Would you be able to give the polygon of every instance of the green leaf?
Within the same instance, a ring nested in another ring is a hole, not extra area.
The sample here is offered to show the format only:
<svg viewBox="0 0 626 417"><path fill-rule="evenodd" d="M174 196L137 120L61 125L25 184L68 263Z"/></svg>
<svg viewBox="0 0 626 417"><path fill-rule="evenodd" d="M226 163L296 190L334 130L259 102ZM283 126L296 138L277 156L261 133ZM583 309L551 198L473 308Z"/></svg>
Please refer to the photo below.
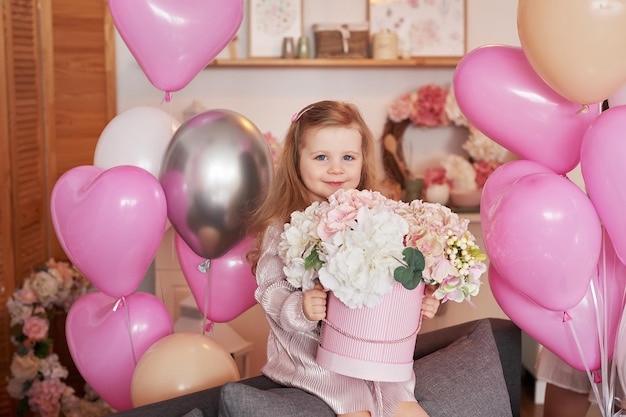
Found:
<svg viewBox="0 0 626 417"><path fill-rule="evenodd" d="M319 270L323 265L322 261L319 259L319 255L316 249L314 249L311 253L305 260L305 270L316 269L314 270Z"/></svg>
<svg viewBox="0 0 626 417"><path fill-rule="evenodd" d="M425 267L425 260L423 255L417 248L408 247L403 250L403 259L405 264L396 268L394 271L394 279L403 285L406 289L411 290L415 289L423 279L422 273Z"/></svg>
<svg viewBox="0 0 626 417"><path fill-rule="evenodd" d="M16 408L17 414L20 417L24 416L25 413L29 410L28 397L23 397L18 403Z"/></svg>
<svg viewBox="0 0 626 417"><path fill-rule="evenodd" d="M42 340L37 342L34 346L33 350L36 357L41 358L46 358L50 353L52 345L52 340L50 339L44 339Z"/></svg>

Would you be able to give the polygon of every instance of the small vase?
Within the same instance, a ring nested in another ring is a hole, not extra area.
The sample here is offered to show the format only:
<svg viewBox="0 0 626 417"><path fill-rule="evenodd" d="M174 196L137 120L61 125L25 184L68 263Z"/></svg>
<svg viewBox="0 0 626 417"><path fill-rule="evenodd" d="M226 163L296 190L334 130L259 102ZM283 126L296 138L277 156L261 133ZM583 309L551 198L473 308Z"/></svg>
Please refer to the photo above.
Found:
<svg viewBox="0 0 626 417"><path fill-rule="evenodd" d="M424 179L419 177L417 178L407 178L405 181L405 196L404 200L407 202L410 202L414 200L421 200L423 196L422 194Z"/></svg>
<svg viewBox="0 0 626 417"><path fill-rule="evenodd" d="M308 37L304 36L303 36L298 39L297 48L297 58L302 59L306 59L310 58L310 50L309 41Z"/></svg>

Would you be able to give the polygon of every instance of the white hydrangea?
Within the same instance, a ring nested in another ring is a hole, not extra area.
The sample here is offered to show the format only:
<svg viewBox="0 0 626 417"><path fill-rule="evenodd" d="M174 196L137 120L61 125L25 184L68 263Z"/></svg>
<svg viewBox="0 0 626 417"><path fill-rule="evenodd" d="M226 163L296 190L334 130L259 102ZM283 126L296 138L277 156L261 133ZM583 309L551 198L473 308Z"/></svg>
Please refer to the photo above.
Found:
<svg viewBox="0 0 626 417"><path fill-rule="evenodd" d="M350 308L358 308L362 306L373 306L379 303L384 295L391 292L394 281L393 272L401 263L397 258L404 248L403 236L408 232L408 223L400 216L382 206L371 209L363 207L358 211L357 220L352 229L336 233L330 242L324 242L320 257L325 262L319 273L320 281L325 288L332 290L336 297ZM375 235L377 239L371 239Z"/></svg>
<svg viewBox="0 0 626 417"><path fill-rule="evenodd" d="M283 270L288 280L293 286L306 290L311 289L313 280L318 273L314 270L305 270L305 260L311 253L320 240L317 234L316 228L319 221L319 215L318 210L320 203L316 201L304 211L296 211L291 214L290 223L285 224L278 248L279 255L285 262L285 266Z"/></svg>

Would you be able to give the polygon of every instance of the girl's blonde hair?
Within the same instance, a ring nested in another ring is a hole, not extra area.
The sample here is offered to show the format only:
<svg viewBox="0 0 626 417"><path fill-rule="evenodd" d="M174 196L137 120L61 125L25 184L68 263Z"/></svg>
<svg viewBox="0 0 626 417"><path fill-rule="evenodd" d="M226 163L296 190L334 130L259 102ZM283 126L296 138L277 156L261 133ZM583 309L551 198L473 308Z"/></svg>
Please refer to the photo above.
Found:
<svg viewBox="0 0 626 417"><path fill-rule="evenodd" d="M329 127L354 127L360 132L362 140L363 165L361 175L361 180L357 188L375 190L379 189L379 172L375 152L375 143L372 133L364 121L357 107L349 103L328 100L314 103L304 108L294 116L285 138L277 169L270 187L267 198L255 212L250 220L248 234L255 237L257 246L249 252L247 257L254 272L260 255L265 231L273 223L283 224L288 222L292 212L302 210L312 203L299 171L300 152L308 135L316 130Z"/></svg>

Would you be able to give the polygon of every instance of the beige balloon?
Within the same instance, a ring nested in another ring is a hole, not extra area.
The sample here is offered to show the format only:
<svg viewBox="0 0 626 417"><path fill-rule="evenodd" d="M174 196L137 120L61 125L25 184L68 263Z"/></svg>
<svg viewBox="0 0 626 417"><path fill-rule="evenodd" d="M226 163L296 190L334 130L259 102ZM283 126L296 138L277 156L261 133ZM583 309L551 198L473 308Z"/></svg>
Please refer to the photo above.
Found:
<svg viewBox="0 0 626 417"><path fill-rule="evenodd" d="M131 400L134 407L153 403L214 387L230 382L239 380L240 376L236 363L229 353L210 337L201 334L185 333L174 333L158 341L145 352L138 362L134 372L131 384Z"/></svg>
<svg viewBox="0 0 626 417"><path fill-rule="evenodd" d="M522 48L529 62L538 75L555 91L574 103L589 104L600 102L608 97L626 82L626 0L519 0L517 16L518 32Z"/></svg>

